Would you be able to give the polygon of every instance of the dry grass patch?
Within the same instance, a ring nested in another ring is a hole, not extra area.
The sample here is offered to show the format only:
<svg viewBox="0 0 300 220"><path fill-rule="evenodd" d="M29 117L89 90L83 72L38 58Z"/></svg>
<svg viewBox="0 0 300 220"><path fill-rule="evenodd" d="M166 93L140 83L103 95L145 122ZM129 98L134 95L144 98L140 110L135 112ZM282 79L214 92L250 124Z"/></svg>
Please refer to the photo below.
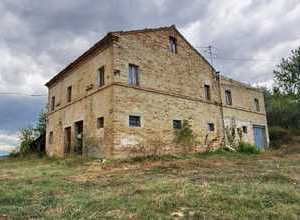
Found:
<svg viewBox="0 0 300 220"><path fill-rule="evenodd" d="M262 218L295 219L300 217L300 184L299 180L300 172L300 155L286 155L277 156L272 153L265 153L260 155L222 154L196 154L183 157L142 158L119 161L108 161L104 163L94 160L85 160L78 158L70 158L66 160L52 159L9 159L0 161L0 216L7 216L11 219L26 219L30 218L45 219L170 219L178 218L189 219L212 219L220 217L227 219L245 219Z"/></svg>

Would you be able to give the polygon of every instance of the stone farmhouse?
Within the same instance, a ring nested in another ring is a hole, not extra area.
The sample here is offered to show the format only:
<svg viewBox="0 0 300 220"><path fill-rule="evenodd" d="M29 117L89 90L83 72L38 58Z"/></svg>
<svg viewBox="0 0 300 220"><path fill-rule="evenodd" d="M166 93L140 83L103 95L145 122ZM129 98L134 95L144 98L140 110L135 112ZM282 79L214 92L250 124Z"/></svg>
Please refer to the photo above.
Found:
<svg viewBox="0 0 300 220"><path fill-rule="evenodd" d="M267 147L269 142L263 92L258 89L220 75L209 63L184 37L174 25L167 27L129 31L110 32L106 36L46 83L49 90L49 98L46 145L46 150L49 155L63 156L75 152L95 157L106 157L113 158L130 156L134 148L141 145L146 147L159 138L161 150L168 152L173 151L174 130L181 128L184 120L188 120L199 141L200 145L204 145L210 141L215 142L221 141L225 133L225 127L234 125L235 131L241 133L245 141L255 144L260 148Z"/></svg>

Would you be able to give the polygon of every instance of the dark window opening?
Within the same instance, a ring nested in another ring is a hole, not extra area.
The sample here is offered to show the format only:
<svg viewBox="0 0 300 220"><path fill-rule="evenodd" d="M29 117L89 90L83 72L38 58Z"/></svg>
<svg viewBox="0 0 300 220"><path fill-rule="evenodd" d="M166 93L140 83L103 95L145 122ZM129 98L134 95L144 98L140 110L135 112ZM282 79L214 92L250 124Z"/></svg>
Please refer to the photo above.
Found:
<svg viewBox="0 0 300 220"><path fill-rule="evenodd" d="M255 105L255 109L258 113L260 110L260 108L259 101L256 97L254 100Z"/></svg>
<svg viewBox="0 0 300 220"><path fill-rule="evenodd" d="M232 137L235 137L235 128L231 128L231 133Z"/></svg>
<svg viewBox="0 0 300 220"><path fill-rule="evenodd" d="M139 84L139 67L137 65L129 64L128 82L129 85L138 86Z"/></svg>
<svg viewBox="0 0 300 220"><path fill-rule="evenodd" d="M51 99L51 111L54 111L55 107L55 97L54 95Z"/></svg>
<svg viewBox="0 0 300 220"><path fill-rule="evenodd" d="M225 100L227 105L232 105L232 95L230 90L226 90L225 93Z"/></svg>
<svg viewBox="0 0 300 220"><path fill-rule="evenodd" d="M177 41L175 37L169 37L169 48L170 52L176 54L177 52Z"/></svg>
<svg viewBox="0 0 300 220"><path fill-rule="evenodd" d="M72 138L71 137L71 127L67 127L66 129L65 127L65 137L64 152L65 154L69 154L71 151Z"/></svg>
<svg viewBox="0 0 300 220"><path fill-rule="evenodd" d="M105 70L104 66L100 68L99 68L97 72L97 86L100 87L104 86L105 84Z"/></svg>
<svg viewBox="0 0 300 220"><path fill-rule="evenodd" d="M209 85L205 85L204 87L205 97L206 100L210 100L211 99L210 92L210 86Z"/></svg>
<svg viewBox="0 0 300 220"><path fill-rule="evenodd" d="M75 131L75 145L74 152L81 155L82 154L83 146L83 121L77 121L79 122L75 122L75 127L74 125Z"/></svg>
<svg viewBox="0 0 300 220"><path fill-rule="evenodd" d="M247 130L247 126L244 126L242 127L243 133L247 133L248 131Z"/></svg>
<svg viewBox="0 0 300 220"><path fill-rule="evenodd" d="M72 98L72 86L69 86L67 89L67 102L71 102Z"/></svg>
<svg viewBox="0 0 300 220"><path fill-rule="evenodd" d="M215 129L214 123L208 123L208 130L211 132L213 132Z"/></svg>
<svg viewBox="0 0 300 220"><path fill-rule="evenodd" d="M49 141L48 139L49 144L52 144L53 142L53 134L52 130L49 134Z"/></svg>
<svg viewBox="0 0 300 220"><path fill-rule="evenodd" d="M129 126L132 127L141 127L141 120L140 116L129 116Z"/></svg>
<svg viewBox="0 0 300 220"><path fill-rule="evenodd" d="M173 120L173 128L176 129L181 129L182 127L182 121L180 120Z"/></svg>
<svg viewBox="0 0 300 220"><path fill-rule="evenodd" d="M104 117L99 117L101 118L97 118L97 127L98 129L103 128L104 128Z"/></svg>

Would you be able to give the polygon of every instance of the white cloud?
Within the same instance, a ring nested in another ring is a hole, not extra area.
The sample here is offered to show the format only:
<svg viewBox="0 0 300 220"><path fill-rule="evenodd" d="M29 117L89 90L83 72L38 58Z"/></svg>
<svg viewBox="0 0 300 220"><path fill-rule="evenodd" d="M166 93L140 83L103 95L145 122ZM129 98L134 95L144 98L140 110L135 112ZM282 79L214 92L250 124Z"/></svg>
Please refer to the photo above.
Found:
<svg viewBox="0 0 300 220"><path fill-rule="evenodd" d="M242 1L237 0L233 1L210 1L207 16L202 19L196 20L182 27L182 31L193 44L201 47L211 45L216 47L213 52L215 57L220 59L214 59L214 66L224 74L239 80L250 83L260 83L269 82L272 78L273 70L280 61L282 57L288 56L291 49L296 48L300 46L300 29L295 28L300 22L300 2L294 0L280 1L282 0L264 1L258 1L248 0ZM201 53L208 58L208 55L205 50L200 48ZM221 58L229 58L227 60Z"/></svg>
<svg viewBox="0 0 300 220"><path fill-rule="evenodd" d="M5 131L1 131L0 129L0 151L6 151L10 152L16 149L18 149L17 148L19 141L18 133L10 133L10 134Z"/></svg>

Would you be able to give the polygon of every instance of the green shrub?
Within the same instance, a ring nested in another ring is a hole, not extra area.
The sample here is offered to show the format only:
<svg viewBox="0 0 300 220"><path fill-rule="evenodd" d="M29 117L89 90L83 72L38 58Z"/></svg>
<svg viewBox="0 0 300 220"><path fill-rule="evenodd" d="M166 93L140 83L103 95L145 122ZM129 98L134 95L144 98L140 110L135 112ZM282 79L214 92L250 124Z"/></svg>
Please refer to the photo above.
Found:
<svg viewBox="0 0 300 220"><path fill-rule="evenodd" d="M24 128L20 130L20 145L19 152L21 155L25 155L31 153L32 151L32 146L34 142L35 139L34 134L34 129L30 127L26 128Z"/></svg>
<svg viewBox="0 0 300 220"><path fill-rule="evenodd" d="M237 150L239 153L252 154L259 154L260 152L260 150L254 145L249 143L241 142L238 147Z"/></svg>
<svg viewBox="0 0 300 220"><path fill-rule="evenodd" d="M270 143L270 147L273 148L277 149L278 148L283 144L287 143L288 142L291 140L291 135L289 130L281 127L275 126L274 127L270 127L269 131Z"/></svg>
<svg viewBox="0 0 300 220"><path fill-rule="evenodd" d="M184 147L185 154L186 153L190 152L191 148L197 144L196 137L191 127L191 126L187 120L185 120L184 119L183 124L181 129L176 129L175 131L175 135L174 142L179 145L180 145Z"/></svg>

